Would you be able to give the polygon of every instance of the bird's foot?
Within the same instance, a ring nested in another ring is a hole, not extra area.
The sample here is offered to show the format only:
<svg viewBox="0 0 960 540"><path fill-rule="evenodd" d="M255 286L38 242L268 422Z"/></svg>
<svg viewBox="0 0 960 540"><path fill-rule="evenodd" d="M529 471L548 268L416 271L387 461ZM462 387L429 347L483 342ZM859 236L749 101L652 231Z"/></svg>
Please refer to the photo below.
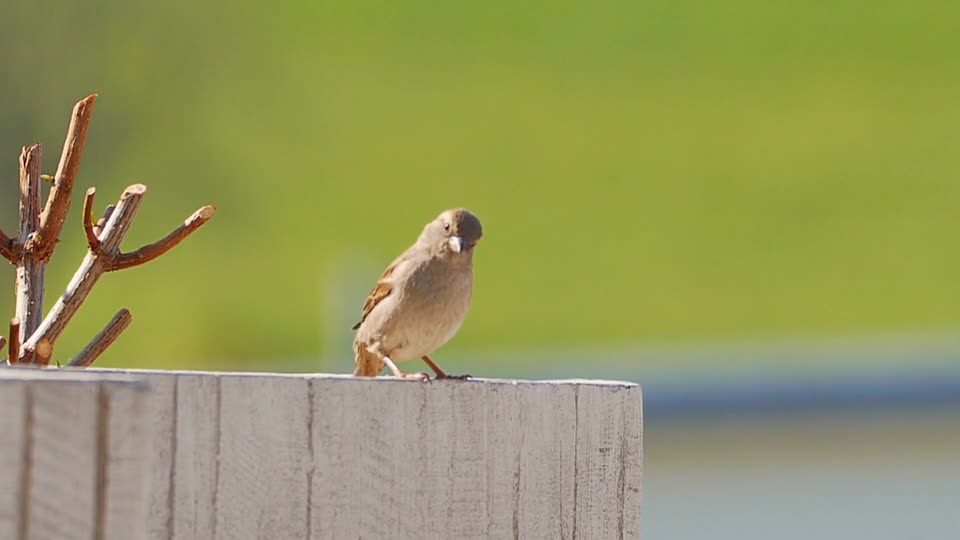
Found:
<svg viewBox="0 0 960 540"><path fill-rule="evenodd" d="M436 374L435 379L439 380L443 379L452 380L467 380L472 378L469 374L459 375L450 375L446 373L434 362L426 355L421 358Z"/></svg>
<svg viewBox="0 0 960 540"><path fill-rule="evenodd" d="M412 373L407 373L399 369L394 361L387 356L383 357L384 362L392 372L395 377L403 379L409 379L420 380L424 382L430 382L430 377L425 373L420 372Z"/></svg>

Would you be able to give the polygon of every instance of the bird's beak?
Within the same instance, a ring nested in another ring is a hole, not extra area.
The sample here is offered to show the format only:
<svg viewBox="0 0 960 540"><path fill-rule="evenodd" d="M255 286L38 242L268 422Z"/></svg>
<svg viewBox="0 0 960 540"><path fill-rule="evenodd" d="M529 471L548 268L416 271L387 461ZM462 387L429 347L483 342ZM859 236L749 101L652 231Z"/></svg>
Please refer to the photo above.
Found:
<svg viewBox="0 0 960 540"><path fill-rule="evenodd" d="M448 243L451 250L455 253L461 253L464 247L464 242L462 237L458 236L453 236L449 238Z"/></svg>

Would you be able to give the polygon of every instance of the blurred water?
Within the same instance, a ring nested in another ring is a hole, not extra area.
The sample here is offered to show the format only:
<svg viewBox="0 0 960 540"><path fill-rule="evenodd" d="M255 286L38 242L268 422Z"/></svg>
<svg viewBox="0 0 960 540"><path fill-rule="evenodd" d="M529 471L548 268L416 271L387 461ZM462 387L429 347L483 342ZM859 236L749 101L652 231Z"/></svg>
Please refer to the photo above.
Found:
<svg viewBox="0 0 960 540"><path fill-rule="evenodd" d="M741 424L726 422L713 426L690 424L648 428L646 433L643 520L645 538L780 539L840 538L849 539L960 539L960 518L957 511L960 494L960 411L953 409L902 415L889 411L830 418L810 417Z"/></svg>

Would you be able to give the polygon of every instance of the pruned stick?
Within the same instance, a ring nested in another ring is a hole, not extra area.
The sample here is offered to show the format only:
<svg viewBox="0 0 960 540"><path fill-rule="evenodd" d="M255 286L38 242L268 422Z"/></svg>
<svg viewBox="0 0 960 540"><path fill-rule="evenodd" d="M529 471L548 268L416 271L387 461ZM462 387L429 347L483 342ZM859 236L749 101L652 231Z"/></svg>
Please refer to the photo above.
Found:
<svg viewBox="0 0 960 540"><path fill-rule="evenodd" d="M0 228L0 255L15 265L19 259L19 253L16 245L14 239L11 238Z"/></svg>
<svg viewBox="0 0 960 540"><path fill-rule="evenodd" d="M51 309L39 327L24 344L24 354L31 354L35 352L38 344L42 339L47 339L54 344L99 279L112 265L119 252L120 243L127 232L146 192L146 186L138 183L126 188L100 235L100 250L98 254L89 250L64 292Z"/></svg>
<svg viewBox="0 0 960 540"><path fill-rule="evenodd" d="M19 339L21 322L16 316L10 321L8 338L9 344L9 362L11 365L19 361L20 349L20 343Z"/></svg>
<svg viewBox="0 0 960 540"><path fill-rule="evenodd" d="M17 243L22 249L16 272L16 298L15 317L19 319L21 335L16 336L21 344L40 324L42 316L44 287L45 263L36 251L38 244L38 231L41 221L40 205L41 201L41 182L40 178L42 150L39 144L23 148L20 157L20 177L19 232Z"/></svg>
<svg viewBox="0 0 960 540"><path fill-rule="evenodd" d="M214 215L216 209L215 205L206 205L195 212L173 231L160 240L142 247L133 252L120 254L109 269L111 271L124 269L144 264L160 256L173 248L204 224Z"/></svg>
<svg viewBox="0 0 960 540"><path fill-rule="evenodd" d="M97 94L91 94L77 103L73 110L59 165L42 214L40 229L38 252L41 260L48 259L57 243L71 202L71 193L79 168L85 144L88 129Z"/></svg>
<svg viewBox="0 0 960 540"><path fill-rule="evenodd" d="M89 187L86 193L83 208L83 225L88 245L91 251L96 252L99 250L99 241L95 229L95 225L93 221L93 206L96 189L95 187Z"/></svg>
<svg viewBox="0 0 960 540"><path fill-rule="evenodd" d="M49 363L53 350L53 345L49 340L43 339L38 344L36 351L36 363L45 366L49 365Z"/></svg>
<svg viewBox="0 0 960 540"><path fill-rule="evenodd" d="M86 347L68 362L67 366L78 367L88 367L108 348L112 345L124 330L129 326L132 321L132 315L128 309L123 308L109 321L102 331L95 336Z"/></svg>

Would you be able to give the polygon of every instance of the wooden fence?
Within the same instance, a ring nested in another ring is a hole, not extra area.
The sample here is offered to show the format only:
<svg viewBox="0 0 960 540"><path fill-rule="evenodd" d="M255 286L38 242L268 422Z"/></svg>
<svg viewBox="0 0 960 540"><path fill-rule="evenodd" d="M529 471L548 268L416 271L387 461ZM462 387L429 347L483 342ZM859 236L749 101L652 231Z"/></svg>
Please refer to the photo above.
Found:
<svg viewBox="0 0 960 540"><path fill-rule="evenodd" d="M594 381L539 382L495 380L421 382L339 376L95 370L76 370L0 369L0 539L102 540L339 539L521 538L572 539L639 538L642 459L642 409L640 387L629 383Z"/></svg>

